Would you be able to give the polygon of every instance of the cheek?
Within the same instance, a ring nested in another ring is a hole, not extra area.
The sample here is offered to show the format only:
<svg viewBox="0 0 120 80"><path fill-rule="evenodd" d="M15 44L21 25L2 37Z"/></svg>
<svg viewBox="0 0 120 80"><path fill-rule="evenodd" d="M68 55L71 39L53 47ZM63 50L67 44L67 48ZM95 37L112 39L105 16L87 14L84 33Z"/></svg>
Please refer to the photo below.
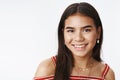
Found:
<svg viewBox="0 0 120 80"><path fill-rule="evenodd" d="M72 39L70 35L69 37L67 34L64 34L64 36L65 44L66 44L70 43Z"/></svg>
<svg viewBox="0 0 120 80"><path fill-rule="evenodd" d="M97 35L95 34L93 34L88 37L88 38L91 43L95 45L96 43Z"/></svg>

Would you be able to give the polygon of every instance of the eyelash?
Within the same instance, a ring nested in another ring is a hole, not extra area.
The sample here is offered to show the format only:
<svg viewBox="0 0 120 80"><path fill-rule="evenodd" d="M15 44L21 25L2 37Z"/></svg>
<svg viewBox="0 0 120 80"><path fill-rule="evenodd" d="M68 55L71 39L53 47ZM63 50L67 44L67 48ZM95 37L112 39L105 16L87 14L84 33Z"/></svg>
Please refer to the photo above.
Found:
<svg viewBox="0 0 120 80"><path fill-rule="evenodd" d="M82 31L86 32L90 32L92 30L90 29L85 29Z"/></svg>
<svg viewBox="0 0 120 80"><path fill-rule="evenodd" d="M67 32L74 32L74 30L67 30Z"/></svg>

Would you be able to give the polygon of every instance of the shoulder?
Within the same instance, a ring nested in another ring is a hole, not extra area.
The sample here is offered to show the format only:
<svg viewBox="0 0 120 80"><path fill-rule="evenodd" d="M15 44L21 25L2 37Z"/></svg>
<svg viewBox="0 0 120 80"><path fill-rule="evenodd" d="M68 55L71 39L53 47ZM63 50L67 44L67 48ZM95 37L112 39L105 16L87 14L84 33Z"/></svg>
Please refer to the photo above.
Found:
<svg viewBox="0 0 120 80"><path fill-rule="evenodd" d="M115 76L114 72L110 67L109 70L105 77L105 80L115 80Z"/></svg>
<svg viewBox="0 0 120 80"><path fill-rule="evenodd" d="M102 76L105 77L105 80L115 80L115 77L114 72L110 67L108 64L102 63L100 65L102 73Z"/></svg>
<svg viewBox="0 0 120 80"><path fill-rule="evenodd" d="M50 57L49 59L47 59L41 62L38 67L35 74L35 77L41 77L54 75L55 67L55 65L54 65L52 60L51 59Z"/></svg>

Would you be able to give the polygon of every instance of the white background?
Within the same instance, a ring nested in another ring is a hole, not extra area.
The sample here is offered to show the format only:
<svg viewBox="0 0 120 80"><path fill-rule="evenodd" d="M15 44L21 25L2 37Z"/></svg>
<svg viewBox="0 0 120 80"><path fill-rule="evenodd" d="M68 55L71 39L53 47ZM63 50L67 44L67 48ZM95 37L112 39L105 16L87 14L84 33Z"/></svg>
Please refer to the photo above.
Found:
<svg viewBox="0 0 120 80"><path fill-rule="evenodd" d="M66 7L70 4L74 2L77 2L86 1L92 4L97 10L100 15L103 24L104 32L104 40L102 52L102 58L105 62L109 64L114 71L116 76L116 80L120 79L119 74L120 76L120 35L119 37L120 31L120 4L119 0L67 0L17 0L0 0L0 80L31 80L34 76L34 74L38 65L42 60L50 57L56 54L57 52L57 29L60 17Z"/></svg>

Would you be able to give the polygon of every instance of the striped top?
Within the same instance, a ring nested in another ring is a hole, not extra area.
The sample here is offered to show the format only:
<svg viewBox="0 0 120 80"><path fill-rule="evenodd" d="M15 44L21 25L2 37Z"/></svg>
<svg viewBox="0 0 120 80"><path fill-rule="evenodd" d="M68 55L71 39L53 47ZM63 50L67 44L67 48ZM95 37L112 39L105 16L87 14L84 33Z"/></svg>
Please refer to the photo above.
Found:
<svg viewBox="0 0 120 80"><path fill-rule="evenodd" d="M75 76L71 75L70 78L70 80L105 80L105 77L109 69L109 67L106 63L105 66L105 67L102 73L102 77L98 77L88 76ZM32 80L54 80L54 74L53 76L39 77L34 77L34 79ZM54 64L55 66L56 64L56 57L54 56L51 58Z"/></svg>

